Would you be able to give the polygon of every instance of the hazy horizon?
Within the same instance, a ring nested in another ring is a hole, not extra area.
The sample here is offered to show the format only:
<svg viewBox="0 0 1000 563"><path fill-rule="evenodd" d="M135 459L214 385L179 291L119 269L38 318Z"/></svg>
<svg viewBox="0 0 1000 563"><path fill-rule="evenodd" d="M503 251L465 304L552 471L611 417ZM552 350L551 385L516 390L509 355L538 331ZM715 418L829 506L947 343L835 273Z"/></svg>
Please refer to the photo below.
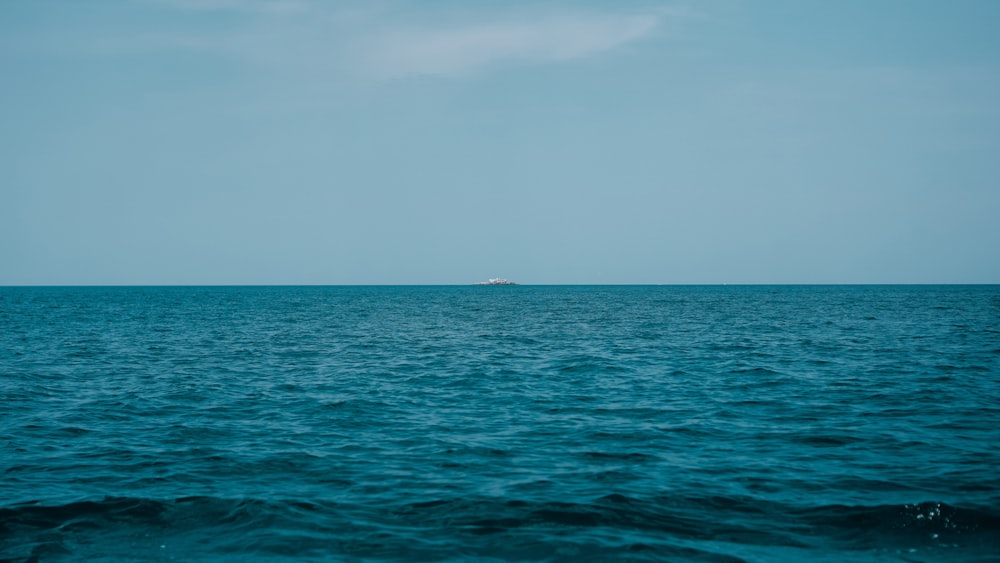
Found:
<svg viewBox="0 0 1000 563"><path fill-rule="evenodd" d="M464 285L499 275L526 285L994 284L1000 282L1000 42L1000 3L989 1L783 1L748 3L735 0L508 3L383 1L330 3L311 0L53 0L0 5L0 202L0 285Z"/></svg>

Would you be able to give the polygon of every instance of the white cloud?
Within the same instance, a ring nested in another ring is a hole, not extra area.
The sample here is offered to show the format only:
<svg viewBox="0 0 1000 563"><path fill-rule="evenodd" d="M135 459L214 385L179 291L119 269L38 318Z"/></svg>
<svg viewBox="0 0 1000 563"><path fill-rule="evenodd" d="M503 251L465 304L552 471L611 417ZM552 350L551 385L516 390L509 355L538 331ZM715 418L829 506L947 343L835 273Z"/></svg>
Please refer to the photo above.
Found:
<svg viewBox="0 0 1000 563"><path fill-rule="evenodd" d="M508 61L535 62L554 62L575 59L608 50L649 35L659 24L659 15L571 14L493 23L477 23L445 28L403 29L382 32L358 42L366 70L380 76L395 77L418 74L453 75L471 71L494 63Z"/></svg>
<svg viewBox="0 0 1000 563"><path fill-rule="evenodd" d="M307 69L311 73L325 74L344 70L375 78L395 78L414 75L454 76L502 63L531 64L569 61L605 52L647 37L662 26L667 16L680 14L676 9L661 9L645 12L588 11L564 6L491 10L422 9L424 5L407 2L326 3L313 0L133 0L138 3L191 12L219 12L227 14L225 26L210 31L165 27L161 29L85 38L85 50L109 53L143 50L172 49L212 52L281 70Z"/></svg>

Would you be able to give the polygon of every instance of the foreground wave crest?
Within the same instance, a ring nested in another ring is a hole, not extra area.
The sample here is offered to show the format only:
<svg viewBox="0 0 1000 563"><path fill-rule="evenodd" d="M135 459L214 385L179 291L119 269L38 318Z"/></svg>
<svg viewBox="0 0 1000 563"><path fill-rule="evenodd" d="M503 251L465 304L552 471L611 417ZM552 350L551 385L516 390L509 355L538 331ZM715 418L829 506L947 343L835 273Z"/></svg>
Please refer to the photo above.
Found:
<svg viewBox="0 0 1000 563"><path fill-rule="evenodd" d="M378 508L296 500L224 499L208 497L188 497L169 500L110 498L51 506L30 503L0 510L5 559L24 560L62 556L85 559L93 555L131 557L202 557L206 555L249 555L297 558L342 555L379 558L441 558L466 556L512 558L606 557L627 552L633 560L669 556L709 560L740 560L735 556L695 546L708 542L752 556L763 548L792 555L827 550L856 552L852 557L890 553L920 553L922 557L986 556L1000 548L1000 515L985 509L960 508L933 501L915 505L791 507L744 498L660 498L644 500L613 493L589 503L519 501L495 499L447 499ZM463 536L460 547L451 545L455 533ZM766 531L760 525L761 519L769 522Z"/></svg>

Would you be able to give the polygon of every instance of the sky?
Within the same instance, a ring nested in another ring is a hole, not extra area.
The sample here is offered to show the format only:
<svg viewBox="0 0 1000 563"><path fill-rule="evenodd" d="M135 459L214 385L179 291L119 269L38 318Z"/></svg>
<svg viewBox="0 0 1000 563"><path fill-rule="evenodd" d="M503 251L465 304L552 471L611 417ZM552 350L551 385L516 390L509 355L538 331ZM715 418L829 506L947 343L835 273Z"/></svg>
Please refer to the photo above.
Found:
<svg viewBox="0 0 1000 563"><path fill-rule="evenodd" d="M550 1L346 0L6 0L0 4L0 285L401 284L466 284L498 275L526 284L1000 283L1000 3L993 0L806 0Z"/></svg>

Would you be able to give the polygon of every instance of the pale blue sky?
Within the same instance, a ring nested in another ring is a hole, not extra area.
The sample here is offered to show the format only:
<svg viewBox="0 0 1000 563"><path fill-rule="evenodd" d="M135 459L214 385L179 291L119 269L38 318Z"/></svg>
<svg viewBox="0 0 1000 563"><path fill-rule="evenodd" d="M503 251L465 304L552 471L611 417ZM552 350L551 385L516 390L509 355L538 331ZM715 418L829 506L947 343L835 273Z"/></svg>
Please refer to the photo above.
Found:
<svg viewBox="0 0 1000 563"><path fill-rule="evenodd" d="M1000 283L1000 2L993 0L569 1L69 0L6 0L0 11L0 284L463 284L498 275L527 283Z"/></svg>

